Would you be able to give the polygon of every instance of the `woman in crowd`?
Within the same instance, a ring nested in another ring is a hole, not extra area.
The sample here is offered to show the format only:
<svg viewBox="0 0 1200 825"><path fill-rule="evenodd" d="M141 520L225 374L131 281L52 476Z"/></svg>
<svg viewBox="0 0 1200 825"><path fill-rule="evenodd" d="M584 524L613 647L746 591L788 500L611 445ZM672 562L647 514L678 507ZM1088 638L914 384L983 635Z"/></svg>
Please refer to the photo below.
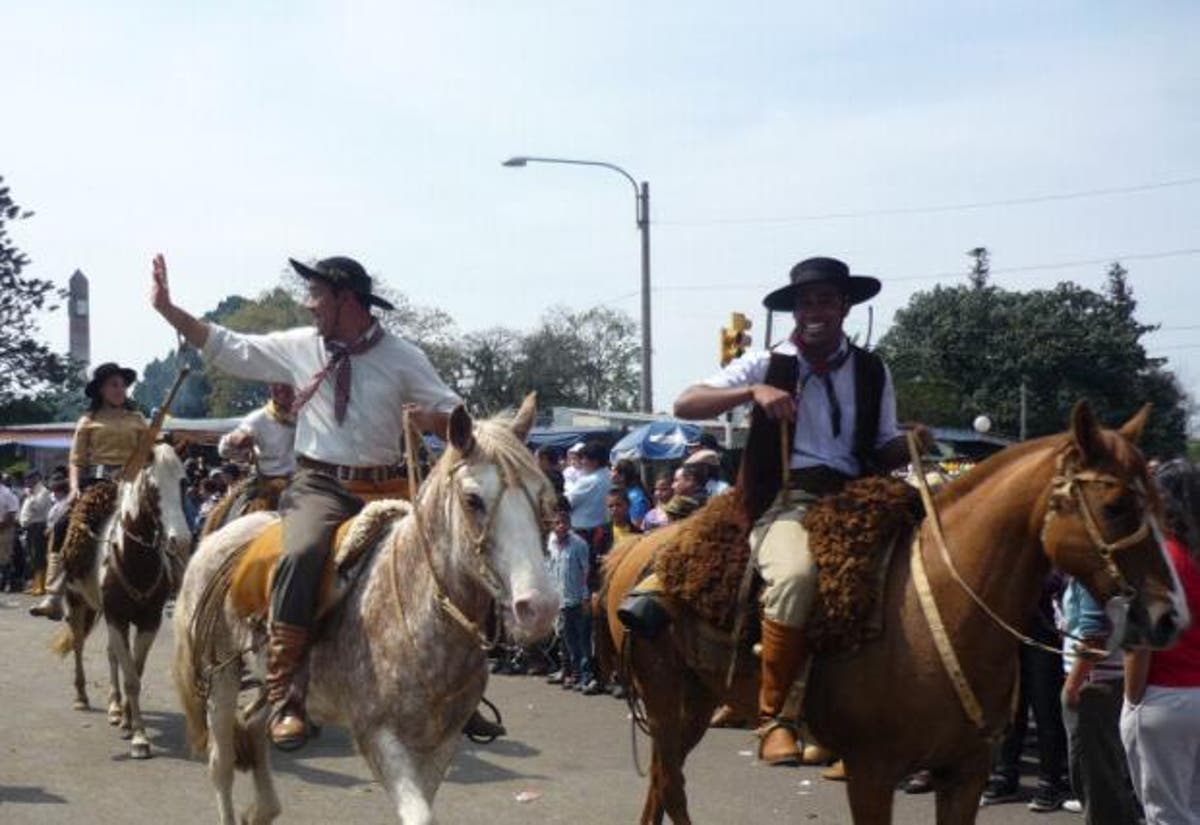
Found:
<svg viewBox="0 0 1200 825"><path fill-rule="evenodd" d="M1167 551L1183 586L1193 624L1168 651L1138 650L1126 655L1125 703L1121 718L1121 735L1128 759L1132 780L1143 806L1147 825L1178 825L1200 821L1200 522L1200 473L1188 461L1180 459L1163 464L1157 478L1163 494Z"/></svg>
<svg viewBox="0 0 1200 825"><path fill-rule="evenodd" d="M138 379L135 371L110 362L99 365L84 390L89 402L89 409L78 421L72 443L69 466L69 501L74 504L82 491L99 482L116 478L133 455L149 425L128 396L129 387ZM55 526L51 550L47 559L47 594L41 602L30 610L32 615L58 620L63 616L62 596L65 583L62 567L62 546L69 518L62 518Z"/></svg>
<svg viewBox="0 0 1200 825"><path fill-rule="evenodd" d="M644 518L651 508L650 498L645 489L636 464L631 459L619 459L612 469L612 482L614 487L624 488L628 495L629 507L629 519L632 524L640 529Z"/></svg>

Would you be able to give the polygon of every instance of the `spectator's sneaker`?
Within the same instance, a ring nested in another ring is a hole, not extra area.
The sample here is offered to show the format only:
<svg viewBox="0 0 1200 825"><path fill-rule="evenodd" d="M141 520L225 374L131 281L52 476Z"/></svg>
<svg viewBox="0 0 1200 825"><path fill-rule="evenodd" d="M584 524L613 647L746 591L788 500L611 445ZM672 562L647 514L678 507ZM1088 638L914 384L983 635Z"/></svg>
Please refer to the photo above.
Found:
<svg viewBox="0 0 1200 825"><path fill-rule="evenodd" d="M1014 802L1019 800L1019 785L1017 781L1001 776L993 776L989 779L981 797L980 806L984 807L998 804Z"/></svg>
<svg viewBox="0 0 1200 825"><path fill-rule="evenodd" d="M605 688L596 680L594 679L590 681L580 689L583 694L590 696L602 694L606 692Z"/></svg>
<svg viewBox="0 0 1200 825"><path fill-rule="evenodd" d="M569 676L567 676L562 679L561 686L563 690L571 690L575 689L576 683L576 678Z"/></svg>
<svg viewBox="0 0 1200 825"><path fill-rule="evenodd" d="M566 678L564 673L561 669L551 674L546 678L547 683L552 684L562 684Z"/></svg>
<svg viewBox="0 0 1200 825"><path fill-rule="evenodd" d="M1032 800L1028 804L1028 810L1041 813L1057 811L1068 801L1069 795L1065 789L1059 787L1039 785Z"/></svg>
<svg viewBox="0 0 1200 825"><path fill-rule="evenodd" d="M1080 800L1073 798L1067 798L1062 805L1062 810L1073 813L1079 814L1083 814L1083 806Z"/></svg>

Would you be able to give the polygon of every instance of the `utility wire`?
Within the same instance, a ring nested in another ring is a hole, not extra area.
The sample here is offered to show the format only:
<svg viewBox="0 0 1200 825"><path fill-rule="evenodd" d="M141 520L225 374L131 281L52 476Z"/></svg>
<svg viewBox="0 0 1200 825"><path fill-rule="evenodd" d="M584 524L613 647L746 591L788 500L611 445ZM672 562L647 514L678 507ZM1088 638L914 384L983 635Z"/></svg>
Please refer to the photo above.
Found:
<svg viewBox="0 0 1200 825"><path fill-rule="evenodd" d="M696 226L750 224L780 224L873 217L970 211L997 207L1026 205L1100 197L1123 195L1200 184L1200 176L1121 187L1108 187L1070 192L1045 194L993 200L934 205L898 207L810 214L793 216L695 219L673 220L656 220L655 224L661 226Z"/></svg>

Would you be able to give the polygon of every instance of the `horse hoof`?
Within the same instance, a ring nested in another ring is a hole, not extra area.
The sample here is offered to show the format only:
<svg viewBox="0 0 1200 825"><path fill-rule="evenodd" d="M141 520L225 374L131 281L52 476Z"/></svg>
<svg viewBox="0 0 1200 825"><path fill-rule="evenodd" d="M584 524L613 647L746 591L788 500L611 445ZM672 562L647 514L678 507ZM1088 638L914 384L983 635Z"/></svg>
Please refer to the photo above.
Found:
<svg viewBox="0 0 1200 825"><path fill-rule="evenodd" d="M90 705L88 700L85 696L81 698L77 698L73 703L73 709L77 711L86 711L90 709Z"/></svg>
<svg viewBox="0 0 1200 825"><path fill-rule="evenodd" d="M107 721L112 726L117 726L121 724L122 720L122 715L121 711L110 707L107 713Z"/></svg>
<svg viewBox="0 0 1200 825"><path fill-rule="evenodd" d="M131 758L138 760L145 760L151 758L151 749L149 743L144 742L140 742L132 745L130 753Z"/></svg>

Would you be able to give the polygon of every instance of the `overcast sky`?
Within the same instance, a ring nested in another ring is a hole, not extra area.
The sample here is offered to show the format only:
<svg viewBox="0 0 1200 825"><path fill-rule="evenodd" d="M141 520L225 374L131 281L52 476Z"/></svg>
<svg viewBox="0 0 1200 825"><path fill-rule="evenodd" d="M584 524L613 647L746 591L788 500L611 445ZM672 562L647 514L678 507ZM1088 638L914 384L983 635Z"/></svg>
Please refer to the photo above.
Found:
<svg viewBox="0 0 1200 825"><path fill-rule="evenodd" d="M34 262L28 273L63 283L79 267L92 281L92 361L117 360L138 368L173 345L173 335L145 303L150 256L167 254L177 303L201 312L229 293L252 295L276 284L286 258L349 254L415 302L445 308L465 331L501 324L527 329L553 303L581 309L603 302L638 315L638 247L632 189L611 171L557 166L500 167L514 153L614 161L652 185L655 407L716 368L718 330L733 309L751 312L761 342L761 298L801 257L832 254L885 282L875 306L876 338L911 294L968 267L965 249L987 245L1001 286L1029 289L1066 279L1101 286L1105 263L1043 268L1054 264L1121 258L1129 268L1143 320L1165 325L1151 340L1194 394L1200 389L1200 281L1200 6L1190 2L776 3L517 2L497 3L69 2L5 3L0 39L6 70L0 168L19 203L38 213L12 232ZM1015 200L1111 189L1138 191L976 208L921 212L923 207ZM46 338L65 349L67 321L61 315L43 324ZM849 330L863 331L866 312L852 312Z"/></svg>

